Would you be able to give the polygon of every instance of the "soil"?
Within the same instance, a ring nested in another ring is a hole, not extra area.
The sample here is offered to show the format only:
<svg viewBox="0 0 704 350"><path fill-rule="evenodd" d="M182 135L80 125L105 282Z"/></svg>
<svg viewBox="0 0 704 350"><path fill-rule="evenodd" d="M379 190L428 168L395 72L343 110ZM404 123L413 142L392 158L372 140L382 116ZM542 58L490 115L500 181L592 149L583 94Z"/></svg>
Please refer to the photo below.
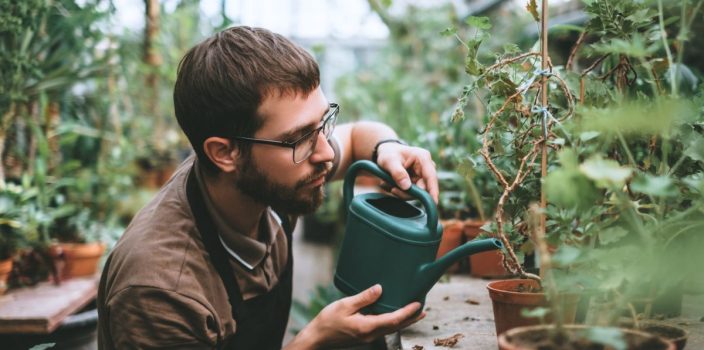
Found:
<svg viewBox="0 0 704 350"><path fill-rule="evenodd" d="M578 333L569 332L566 336L560 337L549 338L546 329L541 331L525 332L507 338L513 346L524 347L525 349L546 350L609 350L613 348L600 344L596 344L579 336ZM645 339L630 334L626 334L627 348L631 350L666 350L667 346L654 337Z"/></svg>
<svg viewBox="0 0 704 350"><path fill-rule="evenodd" d="M526 293L540 293L544 290L539 286L535 286L527 284L521 283L520 283L512 290L513 292Z"/></svg>
<svg viewBox="0 0 704 350"><path fill-rule="evenodd" d="M674 327L661 326L656 324L646 324L638 329L644 332L656 335L669 340L674 340L685 336L685 333L681 329Z"/></svg>

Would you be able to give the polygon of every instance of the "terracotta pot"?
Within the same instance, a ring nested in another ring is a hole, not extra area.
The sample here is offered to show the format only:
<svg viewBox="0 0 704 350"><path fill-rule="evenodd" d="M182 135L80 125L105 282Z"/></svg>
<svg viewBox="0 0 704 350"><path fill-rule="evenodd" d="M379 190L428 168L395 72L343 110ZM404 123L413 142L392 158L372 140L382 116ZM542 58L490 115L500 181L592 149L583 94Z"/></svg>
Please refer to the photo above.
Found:
<svg viewBox="0 0 704 350"><path fill-rule="evenodd" d="M509 275L502 263L503 259L503 254L499 251L489 251L471 255L468 258L470 268L470 272L472 276L480 278L501 278ZM483 232L480 228L487 222L483 221L466 220L464 223L464 232L465 236L468 241L474 239Z"/></svg>
<svg viewBox="0 0 704 350"><path fill-rule="evenodd" d="M7 291L8 287L7 283L13 266L13 258L2 260L0 262L0 295L4 294Z"/></svg>
<svg viewBox="0 0 704 350"><path fill-rule="evenodd" d="M541 323L541 318L528 318L522 316L522 309L533 309L539 307L548 307L549 305L544 293L540 292L525 292L538 288L539 284L536 281L527 279L514 279L512 280L501 280L492 282L487 285L492 302L497 335L513 328L524 326L536 325ZM566 294L559 297L563 311L563 321L567 324L574 323L579 294ZM544 318L546 323L552 322L552 317L549 315Z"/></svg>
<svg viewBox="0 0 704 350"><path fill-rule="evenodd" d="M62 280L73 277L88 276L94 275L97 271L99 261L105 250L105 244L101 242L95 242L91 243L61 243L51 249L54 259L59 261L57 267Z"/></svg>
<svg viewBox="0 0 704 350"><path fill-rule="evenodd" d="M545 343L554 329L553 325L539 325L533 326L514 328L500 335L498 339L499 350L532 350L536 349L553 350L559 350L566 349L575 350L601 348L590 342L582 339L574 343L561 344ZM627 349L632 350L675 350L675 345L671 342L643 332L621 328L627 343ZM577 337L570 339L578 339L579 333L587 331L589 327L584 325L566 325L565 329L568 335Z"/></svg>
<svg viewBox="0 0 704 350"><path fill-rule="evenodd" d="M636 330L650 334L661 338L670 341L675 344L677 350L681 350L685 348L689 334L686 330L680 327L670 324L653 320L643 320L639 322L639 326ZM620 322L620 326L631 329L635 329L632 320L630 318L625 322Z"/></svg>
<svg viewBox="0 0 704 350"><path fill-rule="evenodd" d="M436 259L441 257L459 246L463 243L463 222L459 220L442 220L441 223L443 227L443 232L441 241L436 255ZM446 271L449 273L457 273L460 268L459 262L450 266Z"/></svg>

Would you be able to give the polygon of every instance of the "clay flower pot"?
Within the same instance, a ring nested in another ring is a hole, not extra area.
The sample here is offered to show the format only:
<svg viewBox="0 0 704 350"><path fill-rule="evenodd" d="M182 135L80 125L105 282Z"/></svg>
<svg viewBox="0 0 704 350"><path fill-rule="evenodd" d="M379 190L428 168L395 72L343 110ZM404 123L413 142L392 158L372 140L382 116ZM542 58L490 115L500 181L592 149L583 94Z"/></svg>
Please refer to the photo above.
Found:
<svg viewBox="0 0 704 350"><path fill-rule="evenodd" d="M59 273L60 279L67 279L73 277L89 276L94 275L97 271L99 261L105 250L105 244L101 242L94 242L90 243L61 243L51 247L50 252L55 261Z"/></svg>
<svg viewBox="0 0 704 350"><path fill-rule="evenodd" d="M509 275L502 263L503 255L500 251L496 250L474 254L468 257L471 275L480 278L500 278ZM468 242L469 241L475 239L478 235L482 233L481 227L487 222L484 221L466 220L464 223L464 234Z"/></svg>
<svg viewBox="0 0 704 350"><path fill-rule="evenodd" d="M10 259L0 260L0 295L4 294L8 288L7 284L13 265L13 258L8 258Z"/></svg>
<svg viewBox="0 0 704 350"><path fill-rule="evenodd" d="M499 350L532 350L536 349L549 350L561 350L565 349L578 350L601 349L602 347L583 338L579 334L588 331L589 326L581 325L566 325L565 330L568 337L558 344L555 339L551 339L551 335L554 330L553 325L540 325L534 326L521 327L512 329L500 335L498 339ZM625 329L621 328L629 350L675 350L675 345L671 342L650 334L630 329Z"/></svg>
<svg viewBox="0 0 704 350"><path fill-rule="evenodd" d="M498 335L512 328L541 324L540 318L528 318L522 316L522 309L533 309L539 307L548 307L549 303L546 298L544 292L532 292L540 287L536 281L528 279L514 279L512 280L501 280L492 282L487 285L492 302L497 336ZM566 294L560 297L562 305L563 316L563 320L565 324L574 323L577 305L580 296L577 294ZM552 322L552 317L548 314L545 318L545 322Z"/></svg>
<svg viewBox="0 0 704 350"><path fill-rule="evenodd" d="M441 241L436 255L436 259L441 257L450 251L460 246L463 242L463 221L453 219L451 220L442 220L441 223L443 227L443 232ZM456 263L446 270L449 273L455 273L459 271L459 263Z"/></svg>

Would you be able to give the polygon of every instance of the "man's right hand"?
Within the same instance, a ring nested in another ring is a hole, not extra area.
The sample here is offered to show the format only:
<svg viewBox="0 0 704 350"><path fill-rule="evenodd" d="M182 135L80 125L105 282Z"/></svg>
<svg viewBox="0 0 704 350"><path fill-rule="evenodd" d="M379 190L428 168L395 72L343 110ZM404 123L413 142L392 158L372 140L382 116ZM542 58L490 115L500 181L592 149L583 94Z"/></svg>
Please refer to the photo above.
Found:
<svg viewBox="0 0 704 350"><path fill-rule="evenodd" d="M332 303L323 309L294 339L286 348L300 348L312 349L344 346L370 342L384 335L395 332L416 322L425 317L425 311L413 317L420 307L420 303L414 302L396 311L378 315L365 315L358 312L363 308L374 303L381 296L382 288L378 284L356 295L344 298Z"/></svg>

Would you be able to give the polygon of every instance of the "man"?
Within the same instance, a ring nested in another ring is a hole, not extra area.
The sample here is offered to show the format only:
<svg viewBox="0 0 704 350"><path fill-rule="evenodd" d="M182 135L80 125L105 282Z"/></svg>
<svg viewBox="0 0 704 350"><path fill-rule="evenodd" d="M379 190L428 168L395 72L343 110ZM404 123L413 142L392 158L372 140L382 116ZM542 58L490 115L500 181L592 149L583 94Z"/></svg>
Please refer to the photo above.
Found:
<svg viewBox="0 0 704 350"><path fill-rule="evenodd" d="M321 204L324 182L343 177L348 166L357 159L372 159L389 172L401 189L408 189L412 182L428 190L437 202L438 188L434 166L427 150L403 145L392 130L380 123L362 122L334 127L340 107L327 101L320 88L318 65L307 52L281 36L260 28L235 27L216 34L191 49L180 63L174 94L175 114L197 155L186 160L151 202L137 214L107 260L99 287L99 344L102 349L154 348L190 348L266 349L281 348L291 300L291 232L299 215L312 212ZM378 284L363 292L330 304L284 348L289 349L316 349L366 342L410 325L424 316L416 302L392 313L380 315L362 315L359 310L377 300L383 291Z"/></svg>

